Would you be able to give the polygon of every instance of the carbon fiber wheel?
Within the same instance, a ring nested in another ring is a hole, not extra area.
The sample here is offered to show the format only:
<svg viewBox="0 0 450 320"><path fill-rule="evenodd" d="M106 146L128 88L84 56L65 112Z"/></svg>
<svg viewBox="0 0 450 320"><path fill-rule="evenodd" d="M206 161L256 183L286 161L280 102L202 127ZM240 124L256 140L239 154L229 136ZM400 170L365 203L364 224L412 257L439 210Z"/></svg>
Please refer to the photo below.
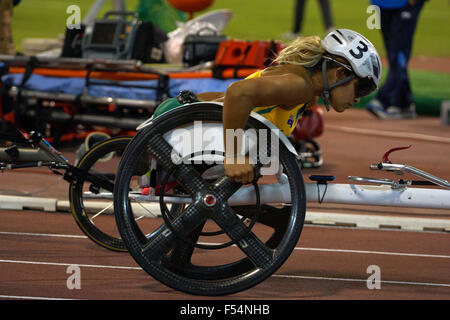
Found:
<svg viewBox="0 0 450 320"><path fill-rule="evenodd" d="M146 127L131 141L120 163L114 190L114 205L118 229L129 252L139 265L155 279L174 289L193 294L204 295L221 295L230 294L251 288L273 274L289 256L297 243L302 230L305 214L305 192L302 176L295 156L280 142L278 153L281 167L290 191L290 203L264 204L260 206L249 204L231 207L227 202L243 185L229 180L225 175L205 177L205 168L199 169L199 163L193 160L189 163L177 161L175 146L169 143L169 137L177 128L186 128L196 121L218 125L222 124L222 106L212 103L198 103L178 108L163 114ZM166 195L167 202L177 197L188 200L184 206L172 216L170 221L159 220L160 225L150 230L148 224L135 220L132 203L138 199L142 201L145 197L132 195L135 177L135 168L140 165L141 159L155 159L159 166L171 172L173 179L178 185L178 191ZM225 243L229 242L235 245L213 250L198 248L194 245L206 242L216 242ZM258 132L271 132L267 126L258 120L250 118L246 129L254 129ZM204 231L211 226L220 231L218 240L213 240L201 235L210 234ZM250 218L258 216L256 224L250 229L253 224L243 221L245 217ZM268 145L258 145L258 149L265 148L268 153L273 152Z"/></svg>
<svg viewBox="0 0 450 320"><path fill-rule="evenodd" d="M112 195L112 190L103 190L94 183L85 180L80 176L75 176L69 187L69 198L72 214L77 224L83 232L90 239L99 245L113 251L126 251L126 248L121 238L116 226L114 215ZM114 183L116 171L120 162L120 158L132 137L115 137L110 139L103 141L87 151L77 164L77 168L87 171Z"/></svg>

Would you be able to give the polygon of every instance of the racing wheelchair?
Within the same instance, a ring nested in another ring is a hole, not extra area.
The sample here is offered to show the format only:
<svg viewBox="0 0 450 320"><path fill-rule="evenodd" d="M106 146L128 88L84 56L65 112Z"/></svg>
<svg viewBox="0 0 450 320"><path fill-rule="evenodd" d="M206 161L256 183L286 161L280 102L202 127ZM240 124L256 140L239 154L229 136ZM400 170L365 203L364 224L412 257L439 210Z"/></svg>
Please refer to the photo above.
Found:
<svg viewBox="0 0 450 320"><path fill-rule="evenodd" d="M122 240L135 261L152 277L171 288L191 294L212 296L232 294L252 287L269 277L282 266L293 250L299 239L303 228L307 201L432 208L450 208L450 185L447 181L410 166L393 164L388 159L388 154L398 149L387 151L382 162L370 167L374 170L385 170L397 174L410 173L425 180L415 181L404 180L396 181L350 176L348 180L381 184L380 186L344 184L328 184L334 177L325 176L309 177L317 183L304 183L298 154L292 143L270 122L256 113L251 113L243 135L241 154L246 155L254 162L256 180L247 185L229 180L223 171L224 152L222 116L222 104L210 102L195 102L168 111L155 119L151 118L139 126L137 133L128 146L120 161L114 187L114 206L116 221ZM140 219L141 215L135 211L139 206L152 204L159 210L162 219ZM439 186L445 189L408 188L415 185ZM142 176L148 177L148 181L142 185Z"/></svg>

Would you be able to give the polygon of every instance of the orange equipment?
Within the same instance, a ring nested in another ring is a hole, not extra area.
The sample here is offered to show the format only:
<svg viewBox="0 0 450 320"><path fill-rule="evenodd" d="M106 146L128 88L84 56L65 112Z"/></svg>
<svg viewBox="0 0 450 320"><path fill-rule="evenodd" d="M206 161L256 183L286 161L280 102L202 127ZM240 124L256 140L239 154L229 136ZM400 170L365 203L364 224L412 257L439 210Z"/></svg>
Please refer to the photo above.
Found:
<svg viewBox="0 0 450 320"><path fill-rule="evenodd" d="M276 41L256 41L234 40L228 40L220 43L216 56L215 62L215 66L245 67L264 68L271 64L273 59L285 46L283 43Z"/></svg>

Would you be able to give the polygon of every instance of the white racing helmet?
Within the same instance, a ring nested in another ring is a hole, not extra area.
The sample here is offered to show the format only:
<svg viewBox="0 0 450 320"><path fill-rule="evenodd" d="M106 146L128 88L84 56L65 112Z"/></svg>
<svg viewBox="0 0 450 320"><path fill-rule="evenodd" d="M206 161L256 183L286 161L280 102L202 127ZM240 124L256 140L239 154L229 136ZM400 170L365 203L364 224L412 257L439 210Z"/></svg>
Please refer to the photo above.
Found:
<svg viewBox="0 0 450 320"><path fill-rule="evenodd" d="M325 50L332 55L339 56L347 60L351 67L351 70L359 80L355 89L355 97L362 97L367 95L377 89L381 79L382 67L378 53L372 43L366 38L360 34L354 31L346 29L336 29L325 36L321 43ZM328 111L329 105L330 90L335 87L353 79L353 75L340 80L329 86L326 77L326 66L328 62L332 61L348 69L348 66L332 58L325 55L323 61L322 65L324 84L324 91L322 95Z"/></svg>

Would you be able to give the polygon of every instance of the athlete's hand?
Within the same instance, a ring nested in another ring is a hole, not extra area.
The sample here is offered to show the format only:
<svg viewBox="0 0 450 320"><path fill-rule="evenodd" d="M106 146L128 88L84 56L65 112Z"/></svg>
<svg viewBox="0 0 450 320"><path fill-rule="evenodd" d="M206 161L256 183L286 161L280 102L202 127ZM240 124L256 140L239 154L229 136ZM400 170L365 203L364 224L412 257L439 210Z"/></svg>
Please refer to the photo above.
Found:
<svg viewBox="0 0 450 320"><path fill-rule="evenodd" d="M225 158L224 168L225 174L233 181L239 182L243 184L247 184L253 182L254 178L254 172L253 165L249 161L248 157L238 159L237 157Z"/></svg>

